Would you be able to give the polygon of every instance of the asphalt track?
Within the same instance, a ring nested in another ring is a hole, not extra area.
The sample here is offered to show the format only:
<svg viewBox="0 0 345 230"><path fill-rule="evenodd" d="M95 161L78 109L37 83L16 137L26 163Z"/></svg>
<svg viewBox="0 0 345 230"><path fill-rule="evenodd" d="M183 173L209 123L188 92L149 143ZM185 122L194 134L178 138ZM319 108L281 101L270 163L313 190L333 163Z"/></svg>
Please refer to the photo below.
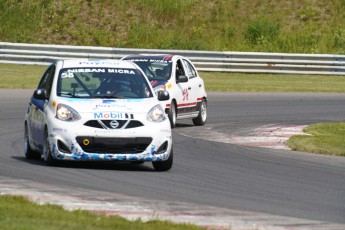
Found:
<svg viewBox="0 0 345 230"><path fill-rule="evenodd" d="M93 164L67 163L58 167L47 167L40 161L27 161L23 155L23 121L26 108L32 90L9 90L1 89L0 94L0 176L55 186L66 186L116 194L170 202L183 202L235 210L262 213L295 218L345 225L345 158L264 148L247 147L197 138L206 130L213 130L225 135L244 133L255 128L273 124L280 125L306 125L314 123L344 121L345 115L345 94L285 93L209 93L208 114L207 126L201 127L192 127L191 121L180 121L173 134L175 159L173 169L168 172L159 173L154 171L151 164L138 165L119 163L99 163Z"/></svg>

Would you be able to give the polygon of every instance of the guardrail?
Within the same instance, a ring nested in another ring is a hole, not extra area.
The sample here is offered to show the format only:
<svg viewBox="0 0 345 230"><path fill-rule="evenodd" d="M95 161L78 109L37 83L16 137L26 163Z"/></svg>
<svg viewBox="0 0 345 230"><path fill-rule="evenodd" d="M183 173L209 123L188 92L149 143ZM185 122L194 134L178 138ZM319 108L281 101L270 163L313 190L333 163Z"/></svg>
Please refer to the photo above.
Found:
<svg viewBox="0 0 345 230"><path fill-rule="evenodd" d="M343 75L345 75L345 55L313 54L297 54L275 53L247 52L224 52L202 51L180 50L139 49L111 48L103 47L81 46L51 45L15 43L0 42L0 63L32 64L43 65L47 65L59 59L80 58L102 58L119 59L126 55L143 53L148 54L158 54L165 53L181 55L190 59L199 71L230 72L257 73L272 73L295 74Z"/></svg>

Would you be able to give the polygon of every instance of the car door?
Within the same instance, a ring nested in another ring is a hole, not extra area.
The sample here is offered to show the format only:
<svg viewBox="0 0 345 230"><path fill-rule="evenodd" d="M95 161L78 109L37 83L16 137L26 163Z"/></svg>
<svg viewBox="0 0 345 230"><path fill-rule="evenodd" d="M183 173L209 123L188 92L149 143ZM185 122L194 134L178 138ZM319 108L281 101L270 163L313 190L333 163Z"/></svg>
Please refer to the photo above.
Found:
<svg viewBox="0 0 345 230"><path fill-rule="evenodd" d="M32 143L38 148L42 148L44 139L45 118L44 109L49 100L36 99L33 95L29 104L29 113L28 118L29 134L31 138ZM43 75L37 89L45 89L49 98L51 90L53 79L55 72L55 66L51 65L46 71Z"/></svg>
<svg viewBox="0 0 345 230"><path fill-rule="evenodd" d="M177 89L176 95L177 105L178 114L186 113L190 112L192 104L191 105L192 101L190 95L191 84L190 84L189 80L186 82L179 82L178 80L178 76L182 75L186 76L186 70L183 63L183 59L178 59L176 62L176 71L175 69Z"/></svg>
<svg viewBox="0 0 345 230"><path fill-rule="evenodd" d="M200 91L201 93L201 89L202 85L200 81L200 79L197 74L197 72L191 63L186 59L182 59L183 64L185 72L185 74L188 78L188 94L190 107L189 112L192 112L197 110L197 104L198 98L202 97Z"/></svg>

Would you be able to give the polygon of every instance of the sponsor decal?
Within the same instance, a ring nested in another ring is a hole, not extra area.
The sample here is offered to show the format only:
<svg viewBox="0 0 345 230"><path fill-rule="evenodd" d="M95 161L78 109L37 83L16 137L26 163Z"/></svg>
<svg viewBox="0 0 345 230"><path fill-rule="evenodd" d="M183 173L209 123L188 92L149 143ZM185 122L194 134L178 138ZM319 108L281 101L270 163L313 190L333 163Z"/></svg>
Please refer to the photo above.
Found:
<svg viewBox="0 0 345 230"><path fill-rule="evenodd" d="M168 60L171 58L165 58L164 60L160 59L125 59L133 62L144 62L159 63L171 63L171 60Z"/></svg>
<svg viewBox="0 0 345 230"><path fill-rule="evenodd" d="M100 61L94 60L96 61L80 61L79 64L82 65L119 65L119 63L115 61Z"/></svg>
<svg viewBox="0 0 345 230"><path fill-rule="evenodd" d="M116 100L102 100L102 103L107 104L117 102Z"/></svg>
<svg viewBox="0 0 345 230"><path fill-rule="evenodd" d="M134 70L132 69L125 69L109 68L107 69L103 68L77 68L73 69L68 69L67 72L63 72L61 75L61 78L74 78L74 74L72 73L111 73L126 74L130 74L134 75L136 74Z"/></svg>
<svg viewBox="0 0 345 230"><path fill-rule="evenodd" d="M122 69L108 69L108 73L114 73L127 74L131 74L135 75L135 74L134 70Z"/></svg>
<svg viewBox="0 0 345 230"><path fill-rule="evenodd" d="M108 118L116 119L120 119L125 118L124 114L119 112L118 113L114 112L102 112L96 113L95 111L94 116L94 118L97 119L110 119Z"/></svg>
<svg viewBox="0 0 345 230"><path fill-rule="evenodd" d="M106 135L108 134L113 135L114 133L119 134L119 132L122 132L126 134L124 135L136 135L137 133L138 132L125 130L119 129L106 129L108 130L102 129L98 129L94 131L94 133L96 136L99 135Z"/></svg>
<svg viewBox="0 0 345 230"><path fill-rule="evenodd" d="M134 115L132 114L117 112L94 112L94 118L97 119L134 119Z"/></svg>
<svg viewBox="0 0 345 230"><path fill-rule="evenodd" d="M183 95L183 100L185 100L183 101L188 100L189 94L188 89L184 89L182 93Z"/></svg>
<svg viewBox="0 0 345 230"><path fill-rule="evenodd" d="M174 55L168 55L163 59L166 61L170 60L173 56Z"/></svg>
<svg viewBox="0 0 345 230"><path fill-rule="evenodd" d="M67 132L67 130L66 129L58 128L52 128L53 132L62 133L63 132Z"/></svg>
<svg viewBox="0 0 345 230"><path fill-rule="evenodd" d="M149 59L125 59L133 62L149 62Z"/></svg>
<svg viewBox="0 0 345 230"><path fill-rule="evenodd" d="M54 100L52 103L52 107L55 108L57 104L58 103Z"/></svg>
<svg viewBox="0 0 345 230"><path fill-rule="evenodd" d="M110 108L126 108L127 106L125 104L121 103L114 103L118 101L113 100L103 100L103 104L99 104L95 105L95 108L94 109Z"/></svg>

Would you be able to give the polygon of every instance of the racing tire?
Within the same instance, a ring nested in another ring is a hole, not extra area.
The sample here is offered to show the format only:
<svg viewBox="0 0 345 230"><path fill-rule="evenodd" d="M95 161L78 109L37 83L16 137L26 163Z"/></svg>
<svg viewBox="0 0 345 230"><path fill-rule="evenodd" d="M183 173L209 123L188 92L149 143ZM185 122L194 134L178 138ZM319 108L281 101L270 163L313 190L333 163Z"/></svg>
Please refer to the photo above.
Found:
<svg viewBox="0 0 345 230"><path fill-rule="evenodd" d="M170 122L171 128L175 128L176 127L176 123L177 115L175 101L171 101L171 103L170 107L168 111L168 117Z"/></svg>
<svg viewBox="0 0 345 230"><path fill-rule="evenodd" d="M56 160L53 159L51 151L49 144L49 136L48 131L46 128L44 137L43 152L43 157L44 161L47 166L54 166L56 164Z"/></svg>
<svg viewBox="0 0 345 230"><path fill-rule="evenodd" d="M145 161L132 161L131 163L135 165L140 165L145 163Z"/></svg>
<svg viewBox="0 0 345 230"><path fill-rule="evenodd" d="M156 171L167 171L171 169L173 164L173 148L171 148L170 154L167 160L165 161L156 161L152 162L153 166Z"/></svg>
<svg viewBox="0 0 345 230"><path fill-rule="evenodd" d="M37 160L41 158L41 154L35 151L30 147L28 133L28 129L27 125L25 125L24 142L24 152L26 159L32 160Z"/></svg>
<svg viewBox="0 0 345 230"><path fill-rule="evenodd" d="M202 99L202 101L199 108L199 112L198 117L197 117L192 120L194 125L198 126L202 126L206 123L207 115L207 104L205 99Z"/></svg>

